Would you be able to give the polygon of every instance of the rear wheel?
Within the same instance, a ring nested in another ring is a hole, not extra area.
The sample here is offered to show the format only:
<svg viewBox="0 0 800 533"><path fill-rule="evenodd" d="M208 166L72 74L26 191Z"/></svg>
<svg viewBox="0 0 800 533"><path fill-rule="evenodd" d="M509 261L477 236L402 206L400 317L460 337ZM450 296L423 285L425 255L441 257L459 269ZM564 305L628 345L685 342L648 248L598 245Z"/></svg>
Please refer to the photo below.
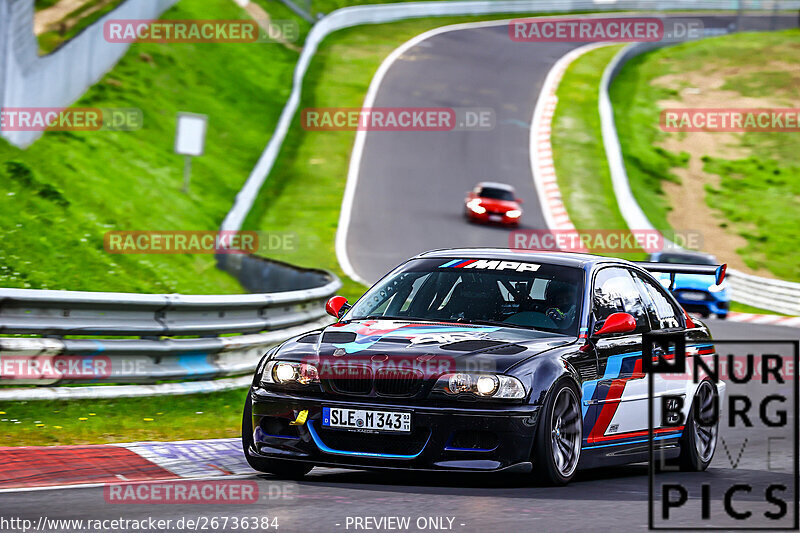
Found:
<svg viewBox="0 0 800 533"><path fill-rule="evenodd" d="M534 463L537 469L551 485L564 485L574 477L580 457L582 440L582 421L578 389L570 379L561 379L554 387L553 391L548 397L541 411L534 444Z"/></svg>
<svg viewBox="0 0 800 533"><path fill-rule="evenodd" d="M245 457L249 465L255 470L266 473L269 473L282 478L293 479L301 478L311 470L314 466L303 463L273 459L254 457L250 455L249 450L253 444L252 409L252 404L250 394L248 393L243 413L242 430L242 444Z"/></svg>
<svg viewBox="0 0 800 533"><path fill-rule="evenodd" d="M698 385L683 433L680 444L680 454L678 461L680 469L684 471L704 471L709 465L713 457L716 448L718 432L717 401L717 389L710 380L704 380Z"/></svg>

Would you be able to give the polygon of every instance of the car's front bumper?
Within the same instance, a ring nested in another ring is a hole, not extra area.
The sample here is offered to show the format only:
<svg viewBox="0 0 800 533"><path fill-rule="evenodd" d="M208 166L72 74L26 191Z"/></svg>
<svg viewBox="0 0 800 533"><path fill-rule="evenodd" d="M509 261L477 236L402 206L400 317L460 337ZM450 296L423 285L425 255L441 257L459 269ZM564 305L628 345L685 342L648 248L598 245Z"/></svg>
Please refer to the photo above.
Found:
<svg viewBox="0 0 800 533"><path fill-rule="evenodd" d="M531 470L530 459L536 420L537 408L527 405L477 408L474 404L457 407L438 407L404 404L400 402L386 403L332 399L312 398L255 389L251 391L253 426L253 445L249 452L252 457L280 458L320 465L367 468L468 471ZM325 428L321 426L322 406L412 412L412 434L370 433ZM304 409L308 412L305 424L290 425Z"/></svg>
<svg viewBox="0 0 800 533"><path fill-rule="evenodd" d="M490 224L496 224L508 226L518 226L521 217L512 218L505 215L504 214L486 213L479 214L467 209L467 215L469 219L475 222Z"/></svg>

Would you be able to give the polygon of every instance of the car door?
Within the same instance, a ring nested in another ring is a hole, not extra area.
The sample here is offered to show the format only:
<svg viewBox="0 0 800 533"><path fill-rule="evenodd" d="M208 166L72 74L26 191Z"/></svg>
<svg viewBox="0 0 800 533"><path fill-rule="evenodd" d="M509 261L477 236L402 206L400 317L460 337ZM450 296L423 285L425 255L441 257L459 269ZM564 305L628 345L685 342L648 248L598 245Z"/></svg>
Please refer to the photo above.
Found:
<svg viewBox="0 0 800 533"><path fill-rule="evenodd" d="M590 318L590 339L598 357L599 379L584 384L583 396L585 413L584 426L585 446L606 446L629 443L646 435L648 422L647 411L648 388L646 377L642 369L642 334L651 328L644 304L629 268L615 266L602 268L595 273L592 283L592 306ZM636 328L633 332L598 336L594 335L610 315L617 312L628 313L636 320Z"/></svg>

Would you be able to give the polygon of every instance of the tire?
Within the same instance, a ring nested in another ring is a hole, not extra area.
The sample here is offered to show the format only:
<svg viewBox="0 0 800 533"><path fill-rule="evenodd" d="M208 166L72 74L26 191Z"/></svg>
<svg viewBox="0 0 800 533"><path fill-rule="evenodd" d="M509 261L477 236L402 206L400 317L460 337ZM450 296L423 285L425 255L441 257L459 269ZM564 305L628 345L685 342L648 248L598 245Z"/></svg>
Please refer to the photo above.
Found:
<svg viewBox="0 0 800 533"><path fill-rule="evenodd" d="M541 475L548 484L555 485L565 485L574 477L580 457L582 441L582 421L579 390L572 380L566 378L560 380L555 384L542 409L534 440L533 459L536 473Z"/></svg>
<svg viewBox="0 0 800 533"><path fill-rule="evenodd" d="M248 393L243 412L242 429L242 444L245 457L249 465L255 470L266 473L272 474L278 477L288 479L299 479L306 475L314 466L305 463L264 458L254 457L250 455L249 450L253 443L252 412L252 404L250 394Z"/></svg>
<svg viewBox="0 0 800 533"><path fill-rule="evenodd" d="M709 380L704 380L698 385L680 442L680 454L677 462L681 471L694 472L704 471L710 464L716 448L719 422L718 418L710 425L703 425L695 418L695 403L700 402L700 419L712 422L714 402L719 400L716 386Z"/></svg>

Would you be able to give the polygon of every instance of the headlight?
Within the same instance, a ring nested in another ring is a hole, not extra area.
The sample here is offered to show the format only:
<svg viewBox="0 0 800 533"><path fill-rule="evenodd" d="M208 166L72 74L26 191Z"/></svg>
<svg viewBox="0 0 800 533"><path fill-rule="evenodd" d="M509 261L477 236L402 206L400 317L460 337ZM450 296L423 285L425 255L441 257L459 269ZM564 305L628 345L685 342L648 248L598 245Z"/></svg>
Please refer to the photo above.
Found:
<svg viewBox="0 0 800 533"><path fill-rule="evenodd" d="M523 399L526 393L523 384L516 378L510 376L490 374L451 373L441 376L433 389L451 395L456 395L464 393L470 393L480 397L506 399Z"/></svg>
<svg viewBox="0 0 800 533"><path fill-rule="evenodd" d="M261 377L261 382L269 384L292 384L307 385L313 383L319 383L319 374L317 368L313 365L305 363L282 361L271 361L266 364Z"/></svg>
<svg viewBox="0 0 800 533"><path fill-rule="evenodd" d="M479 199L473 199L467 203L467 207L475 213L478 214L482 214L486 212L486 208L481 205Z"/></svg>
<svg viewBox="0 0 800 533"><path fill-rule="evenodd" d="M519 218L522 214L521 210L515 209L514 210L510 210L506 212L506 216L509 218Z"/></svg>

